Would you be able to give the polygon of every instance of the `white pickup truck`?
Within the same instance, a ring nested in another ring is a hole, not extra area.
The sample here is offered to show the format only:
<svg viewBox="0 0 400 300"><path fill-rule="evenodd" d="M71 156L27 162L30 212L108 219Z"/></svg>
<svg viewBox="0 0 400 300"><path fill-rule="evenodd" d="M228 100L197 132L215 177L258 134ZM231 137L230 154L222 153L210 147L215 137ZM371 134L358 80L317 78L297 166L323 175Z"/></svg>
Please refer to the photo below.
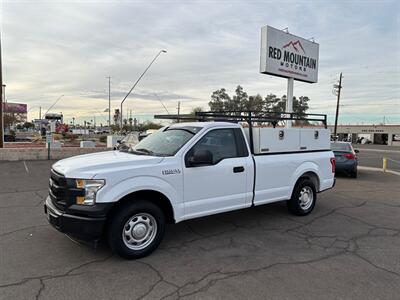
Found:
<svg viewBox="0 0 400 300"><path fill-rule="evenodd" d="M273 128L245 128L232 122L193 122L189 123L178 123L162 128L128 150L103 152L78 156L57 161L52 167L48 197L45 202L45 212L50 223L59 231L83 240L98 240L104 236L114 252L125 258L138 258L150 254L161 242L167 222L176 223L190 219L278 201L286 201L289 211L296 215L307 215L313 210L318 193L333 187L335 182L335 158L329 147L329 129Z"/></svg>

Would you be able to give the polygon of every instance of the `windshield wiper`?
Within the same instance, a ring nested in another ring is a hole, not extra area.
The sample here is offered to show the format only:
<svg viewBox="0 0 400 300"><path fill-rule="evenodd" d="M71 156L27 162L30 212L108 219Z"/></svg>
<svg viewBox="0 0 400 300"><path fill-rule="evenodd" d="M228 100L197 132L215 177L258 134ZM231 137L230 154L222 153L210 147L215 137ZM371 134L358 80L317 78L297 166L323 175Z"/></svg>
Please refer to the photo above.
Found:
<svg viewBox="0 0 400 300"><path fill-rule="evenodd" d="M133 149L131 150L136 152L143 153L150 155L154 155L154 152L148 149L142 148L138 148L140 149Z"/></svg>

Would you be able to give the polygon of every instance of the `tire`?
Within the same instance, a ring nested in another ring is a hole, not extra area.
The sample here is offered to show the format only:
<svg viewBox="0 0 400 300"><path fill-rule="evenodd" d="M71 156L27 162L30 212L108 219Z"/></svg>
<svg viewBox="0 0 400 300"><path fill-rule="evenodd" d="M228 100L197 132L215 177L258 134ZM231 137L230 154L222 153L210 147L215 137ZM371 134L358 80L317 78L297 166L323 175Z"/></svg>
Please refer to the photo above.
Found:
<svg viewBox="0 0 400 300"><path fill-rule="evenodd" d="M288 209L292 214L300 216L308 215L314 208L316 201L317 197L316 190L314 183L310 180L305 178L301 178L296 184L294 189L292 195L291 199L287 201L287 205Z"/></svg>
<svg viewBox="0 0 400 300"><path fill-rule="evenodd" d="M135 259L147 256L153 252L160 244L164 235L165 227L165 217L161 209L151 202L142 200L133 200L133 202L122 206L112 215L107 231L107 240L109 245L113 252L126 259Z"/></svg>
<svg viewBox="0 0 400 300"><path fill-rule="evenodd" d="M353 169L350 173L351 178L357 178L358 172L357 171L357 167L355 167L354 170Z"/></svg>

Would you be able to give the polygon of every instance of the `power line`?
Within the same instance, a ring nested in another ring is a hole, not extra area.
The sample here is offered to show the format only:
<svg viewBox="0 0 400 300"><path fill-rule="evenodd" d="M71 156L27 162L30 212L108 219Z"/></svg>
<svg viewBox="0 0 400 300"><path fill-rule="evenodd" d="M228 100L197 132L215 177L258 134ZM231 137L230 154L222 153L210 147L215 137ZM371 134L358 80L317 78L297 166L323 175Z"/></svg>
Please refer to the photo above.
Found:
<svg viewBox="0 0 400 300"><path fill-rule="evenodd" d="M170 113L164 104L156 93L153 94L157 97L157 98L164 108L166 110L167 114L171 114Z"/></svg>

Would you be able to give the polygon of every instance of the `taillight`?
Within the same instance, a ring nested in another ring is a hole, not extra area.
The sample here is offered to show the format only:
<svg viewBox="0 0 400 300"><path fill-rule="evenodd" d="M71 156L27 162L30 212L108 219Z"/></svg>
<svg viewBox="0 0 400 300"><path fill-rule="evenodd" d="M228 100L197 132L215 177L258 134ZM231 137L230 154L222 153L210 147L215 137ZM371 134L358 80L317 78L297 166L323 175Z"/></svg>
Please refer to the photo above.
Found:
<svg viewBox="0 0 400 300"><path fill-rule="evenodd" d="M347 153L343 154L343 156L350 160L354 160L355 158L354 154L350 153Z"/></svg>
<svg viewBox="0 0 400 300"><path fill-rule="evenodd" d="M335 173L336 165L336 159L333 157L334 158L330 158L330 160L332 168L332 173Z"/></svg>

